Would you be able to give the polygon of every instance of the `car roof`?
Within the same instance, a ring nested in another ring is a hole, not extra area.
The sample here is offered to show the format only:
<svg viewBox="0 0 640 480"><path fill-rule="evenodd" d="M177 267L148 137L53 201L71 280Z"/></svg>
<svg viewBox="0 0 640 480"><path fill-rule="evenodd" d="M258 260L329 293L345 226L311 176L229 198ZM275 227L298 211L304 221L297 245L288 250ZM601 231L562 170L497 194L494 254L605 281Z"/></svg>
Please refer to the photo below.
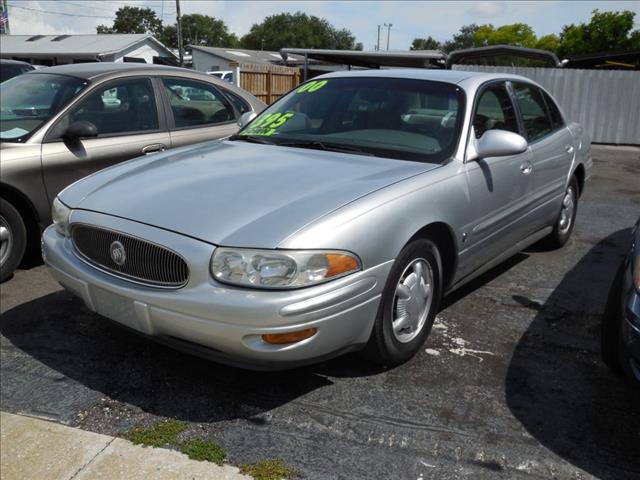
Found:
<svg viewBox="0 0 640 480"><path fill-rule="evenodd" d="M161 65L136 63L93 62L89 63L68 64L49 67L43 70L31 72L28 74L43 74L41 73L69 75L88 80L112 76L116 77L126 73L135 73L143 75L148 74L169 73L173 73L195 75L206 75L201 72L184 68Z"/></svg>
<svg viewBox="0 0 640 480"><path fill-rule="evenodd" d="M13 65L32 65L28 63L27 62L9 59L0 59L0 64Z"/></svg>
<svg viewBox="0 0 640 480"><path fill-rule="evenodd" d="M430 69L406 69L399 68L395 69L381 69L342 71L329 73L316 78L334 78L357 77L397 78L436 81L457 84L471 84L476 85L494 79L511 79L533 83L531 80L521 76L503 73L491 73L456 70Z"/></svg>

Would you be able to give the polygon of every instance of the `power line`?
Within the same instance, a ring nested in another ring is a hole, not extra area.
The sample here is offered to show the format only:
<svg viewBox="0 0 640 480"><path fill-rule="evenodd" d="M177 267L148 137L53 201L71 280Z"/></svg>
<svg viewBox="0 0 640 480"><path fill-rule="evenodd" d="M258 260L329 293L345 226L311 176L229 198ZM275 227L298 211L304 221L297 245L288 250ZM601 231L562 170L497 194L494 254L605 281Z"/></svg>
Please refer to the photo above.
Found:
<svg viewBox="0 0 640 480"><path fill-rule="evenodd" d="M55 3L61 4L65 4L95 10L99 10L108 11L114 13L114 10L96 6L71 2L69 1L65 1L59 0Z"/></svg>
<svg viewBox="0 0 640 480"><path fill-rule="evenodd" d="M52 11L37 9L26 7L18 6L10 4L9 7L24 10L50 14L75 17L92 18L108 19L113 20L114 16L104 16L90 15L76 14L61 12Z"/></svg>
<svg viewBox="0 0 640 480"><path fill-rule="evenodd" d="M114 13L115 15L116 11L117 10L111 9L109 9L101 7L96 7L92 5L86 4L82 4L68 1L58 0L57 4L58 3L61 4L65 4L79 7L91 9L97 9ZM165 15L164 10L164 5L163 3L162 10L163 14L160 16L162 17ZM175 10L171 11L169 11L165 13L171 14L175 13ZM133 7L136 8L140 8L138 7Z"/></svg>

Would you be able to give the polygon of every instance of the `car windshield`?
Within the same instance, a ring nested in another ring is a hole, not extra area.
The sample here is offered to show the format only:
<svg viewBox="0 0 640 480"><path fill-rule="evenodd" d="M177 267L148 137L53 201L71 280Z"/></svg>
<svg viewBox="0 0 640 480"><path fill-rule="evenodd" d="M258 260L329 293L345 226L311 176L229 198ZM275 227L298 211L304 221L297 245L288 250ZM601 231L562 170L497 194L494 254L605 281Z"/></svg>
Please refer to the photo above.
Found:
<svg viewBox="0 0 640 480"><path fill-rule="evenodd" d="M451 156L458 142L463 115L464 95L461 89L454 84L411 79L360 77L323 79L307 82L268 108L232 139L306 148L312 148L417 161L440 162Z"/></svg>
<svg viewBox="0 0 640 480"><path fill-rule="evenodd" d="M0 85L0 140L10 142L22 142L53 116L87 85L86 81L73 77L50 74L30 74L10 79Z"/></svg>

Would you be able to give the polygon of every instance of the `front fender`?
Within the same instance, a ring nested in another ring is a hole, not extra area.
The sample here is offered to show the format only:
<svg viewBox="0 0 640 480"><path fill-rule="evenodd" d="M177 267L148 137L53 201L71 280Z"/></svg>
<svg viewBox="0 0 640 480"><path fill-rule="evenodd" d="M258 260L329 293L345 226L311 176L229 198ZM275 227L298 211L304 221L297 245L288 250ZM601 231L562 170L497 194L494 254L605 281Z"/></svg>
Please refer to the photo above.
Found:
<svg viewBox="0 0 640 480"><path fill-rule="evenodd" d="M394 259L411 238L425 226L436 222L446 224L453 233L457 248L469 198L466 179L458 161L451 163L369 194L317 220L284 240L277 248L305 249L326 248L346 250L357 254L362 260L365 269Z"/></svg>

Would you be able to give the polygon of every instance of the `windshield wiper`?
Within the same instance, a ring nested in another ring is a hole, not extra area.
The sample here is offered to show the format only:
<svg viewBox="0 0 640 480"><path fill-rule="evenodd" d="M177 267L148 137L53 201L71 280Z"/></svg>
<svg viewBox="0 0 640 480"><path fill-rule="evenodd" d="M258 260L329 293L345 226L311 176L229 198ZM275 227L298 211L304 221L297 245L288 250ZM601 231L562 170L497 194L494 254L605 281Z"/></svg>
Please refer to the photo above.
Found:
<svg viewBox="0 0 640 480"><path fill-rule="evenodd" d="M239 140L244 141L251 143L263 144L268 145L275 145L275 143L267 140L259 136L255 136L245 135L234 134L227 139L235 142Z"/></svg>
<svg viewBox="0 0 640 480"><path fill-rule="evenodd" d="M364 150L358 147L354 146L339 144L341 145L329 144L315 140L302 140L298 141L291 141L279 142L278 145L285 146L331 151L345 153L351 153L369 156L376 156L372 153Z"/></svg>

